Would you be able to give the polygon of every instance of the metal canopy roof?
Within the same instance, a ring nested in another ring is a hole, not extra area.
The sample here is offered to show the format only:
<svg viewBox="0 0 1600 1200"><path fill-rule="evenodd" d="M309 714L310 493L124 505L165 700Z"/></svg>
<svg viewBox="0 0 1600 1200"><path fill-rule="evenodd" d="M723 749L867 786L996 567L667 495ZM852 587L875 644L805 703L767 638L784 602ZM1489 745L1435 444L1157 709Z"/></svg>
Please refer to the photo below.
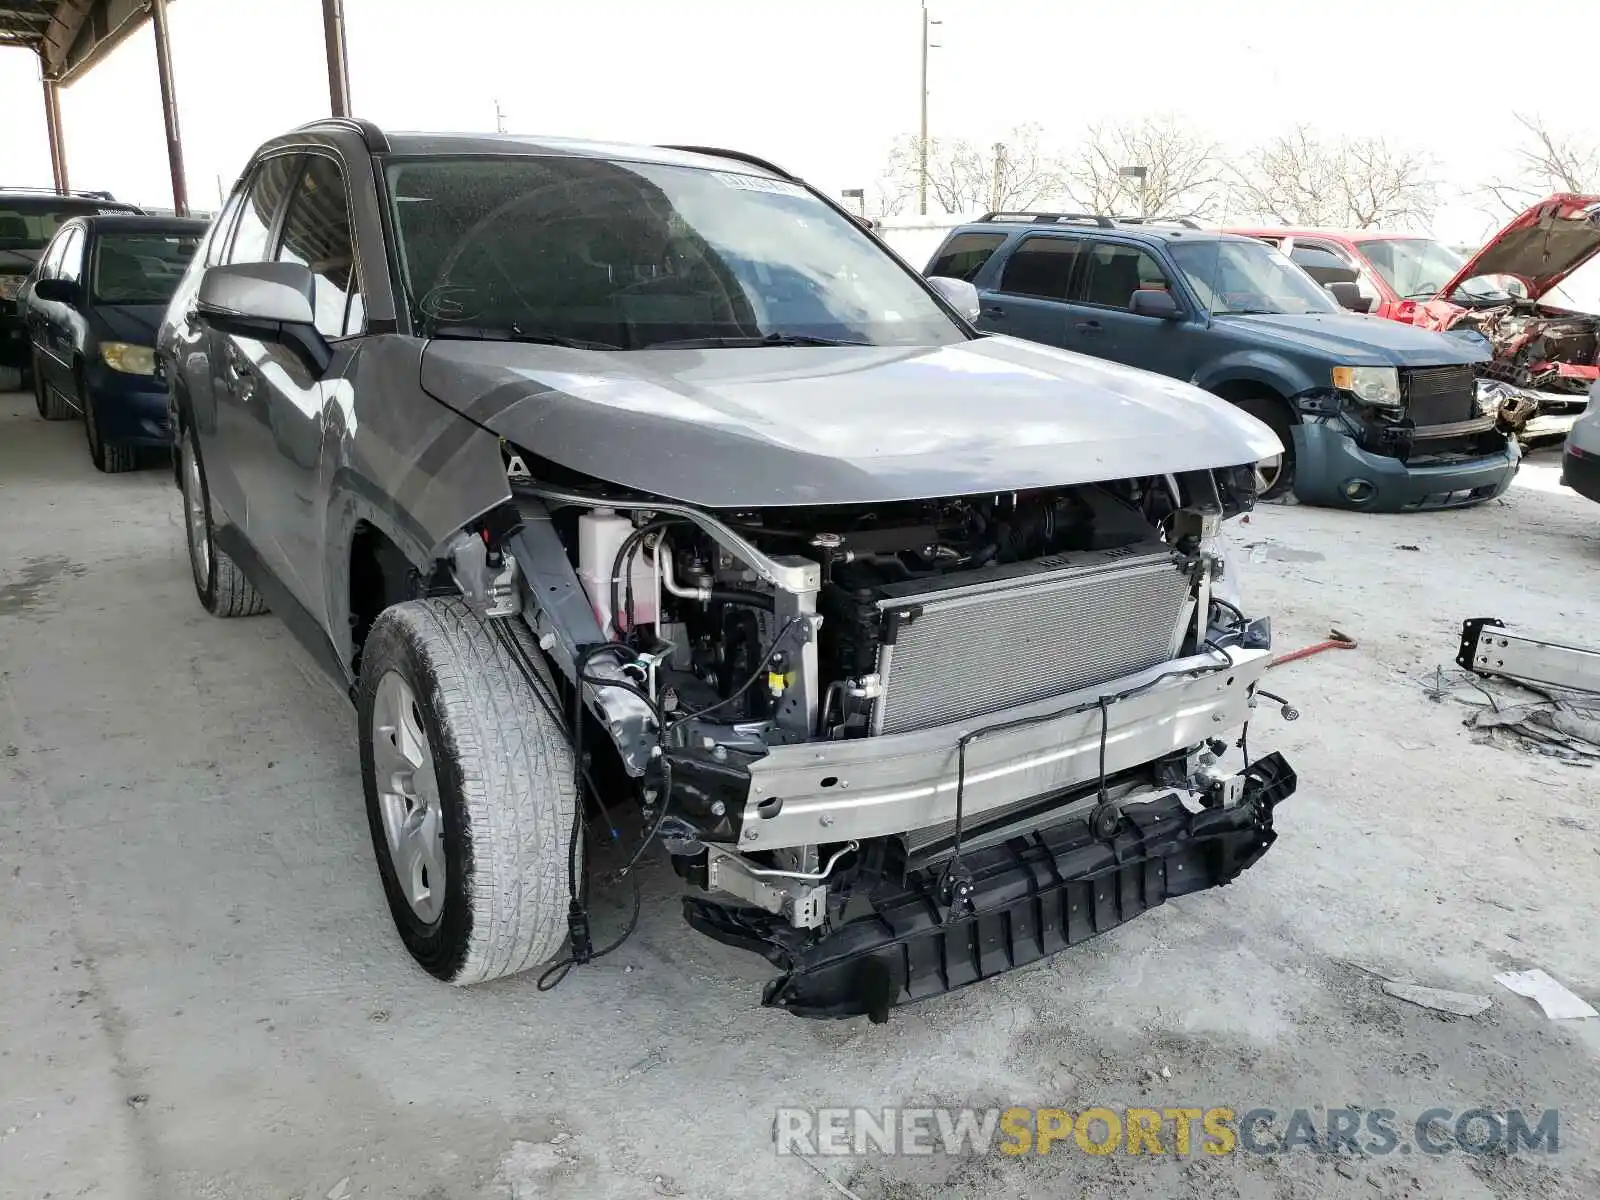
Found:
<svg viewBox="0 0 1600 1200"><path fill-rule="evenodd" d="M39 54L45 78L67 85L83 74L151 17L148 0L0 0L0 46L13 45L31 49Z"/></svg>

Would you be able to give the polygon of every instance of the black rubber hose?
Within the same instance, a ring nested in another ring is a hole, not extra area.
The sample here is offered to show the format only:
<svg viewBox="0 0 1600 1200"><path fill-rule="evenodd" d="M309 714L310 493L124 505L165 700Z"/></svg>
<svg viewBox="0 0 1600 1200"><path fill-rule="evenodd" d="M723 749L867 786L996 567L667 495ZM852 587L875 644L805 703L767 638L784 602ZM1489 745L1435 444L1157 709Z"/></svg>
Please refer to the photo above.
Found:
<svg viewBox="0 0 1600 1200"><path fill-rule="evenodd" d="M708 599L708 603L721 603L754 607L770 612L775 612L775 600L774 595L736 590L713 590Z"/></svg>

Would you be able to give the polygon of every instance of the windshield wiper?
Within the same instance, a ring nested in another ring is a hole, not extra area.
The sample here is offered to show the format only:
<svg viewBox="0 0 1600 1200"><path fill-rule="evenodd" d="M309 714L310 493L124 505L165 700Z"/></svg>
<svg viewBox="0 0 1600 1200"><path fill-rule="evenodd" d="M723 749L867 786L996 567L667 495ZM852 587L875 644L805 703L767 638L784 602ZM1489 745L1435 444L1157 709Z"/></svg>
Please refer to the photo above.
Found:
<svg viewBox="0 0 1600 1200"><path fill-rule="evenodd" d="M792 347L796 346L815 347L869 346L867 342L775 333L763 336L718 336L678 339L647 343L640 349L693 348L731 348Z"/></svg>
<svg viewBox="0 0 1600 1200"><path fill-rule="evenodd" d="M423 326L424 336L443 339L505 341L529 344L551 345L578 349L612 351L622 350L621 346L606 342L572 338L552 333L523 331L514 326L506 327L447 322L429 322Z"/></svg>

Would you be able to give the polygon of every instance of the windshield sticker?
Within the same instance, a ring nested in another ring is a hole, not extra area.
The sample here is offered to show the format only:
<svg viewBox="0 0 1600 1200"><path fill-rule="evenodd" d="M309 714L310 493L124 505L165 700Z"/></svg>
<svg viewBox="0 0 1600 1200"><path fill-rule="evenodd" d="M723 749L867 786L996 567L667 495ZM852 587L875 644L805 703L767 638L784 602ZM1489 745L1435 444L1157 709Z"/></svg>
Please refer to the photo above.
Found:
<svg viewBox="0 0 1600 1200"><path fill-rule="evenodd" d="M712 172L712 176L727 186L743 190L790 196L804 196L808 193L803 187L779 179L728 172Z"/></svg>

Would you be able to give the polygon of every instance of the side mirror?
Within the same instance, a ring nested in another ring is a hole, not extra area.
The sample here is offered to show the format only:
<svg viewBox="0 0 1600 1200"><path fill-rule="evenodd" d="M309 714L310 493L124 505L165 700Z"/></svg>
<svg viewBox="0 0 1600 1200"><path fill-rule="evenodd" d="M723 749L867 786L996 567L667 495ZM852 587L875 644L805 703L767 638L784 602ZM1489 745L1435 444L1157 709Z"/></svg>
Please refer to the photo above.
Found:
<svg viewBox="0 0 1600 1200"><path fill-rule="evenodd" d="M1133 293L1129 305L1129 311L1137 315L1157 318L1162 320L1175 321L1182 318L1183 310L1169 291L1162 289L1149 289L1141 288Z"/></svg>
<svg viewBox="0 0 1600 1200"><path fill-rule="evenodd" d="M970 282L949 277L933 276L926 281L968 322L975 322L979 317L981 311L978 292L975 286Z"/></svg>
<svg viewBox="0 0 1600 1200"><path fill-rule="evenodd" d="M1362 295L1357 284L1346 281L1333 281L1324 285L1343 309L1361 313L1370 313L1373 302L1371 298Z"/></svg>
<svg viewBox="0 0 1600 1200"><path fill-rule="evenodd" d="M79 289L76 283L64 279L47 278L37 280L32 286L32 293L40 301L55 303L75 304L79 296Z"/></svg>
<svg viewBox="0 0 1600 1200"><path fill-rule="evenodd" d="M325 373L332 358L330 347L314 325L314 276L305 265L286 262L234 264L209 268L202 274L195 313L208 324L224 332L284 345L298 356L316 377Z"/></svg>

